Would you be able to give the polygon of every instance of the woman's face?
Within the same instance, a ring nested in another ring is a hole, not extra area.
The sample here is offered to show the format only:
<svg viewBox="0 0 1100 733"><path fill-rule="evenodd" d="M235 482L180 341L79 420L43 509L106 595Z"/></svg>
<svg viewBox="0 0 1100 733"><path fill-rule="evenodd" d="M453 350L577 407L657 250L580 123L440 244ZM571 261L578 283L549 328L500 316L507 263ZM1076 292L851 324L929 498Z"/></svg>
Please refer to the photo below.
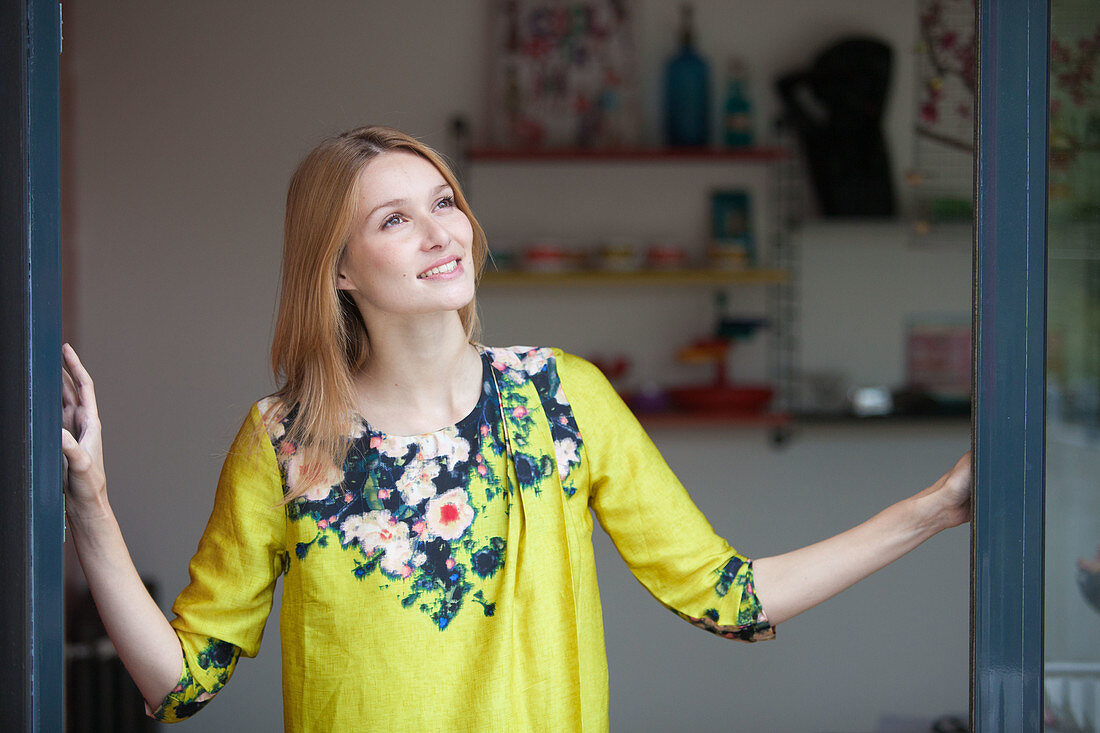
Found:
<svg viewBox="0 0 1100 733"><path fill-rule="evenodd" d="M473 230L469 219L455 204L453 190L433 164L416 154L403 151L390 151L377 156L365 166L358 177L356 220L346 248L338 265L337 287L350 293L363 314L367 326L381 318L416 315L457 310L469 303L474 295L474 268L472 257Z"/></svg>

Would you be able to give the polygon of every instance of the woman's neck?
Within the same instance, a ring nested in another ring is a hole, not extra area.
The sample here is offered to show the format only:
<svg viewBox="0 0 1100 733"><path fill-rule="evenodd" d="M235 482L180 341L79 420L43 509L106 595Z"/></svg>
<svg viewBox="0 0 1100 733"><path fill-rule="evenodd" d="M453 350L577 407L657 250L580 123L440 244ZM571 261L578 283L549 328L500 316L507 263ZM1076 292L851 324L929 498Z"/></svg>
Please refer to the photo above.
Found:
<svg viewBox="0 0 1100 733"><path fill-rule="evenodd" d="M432 431L455 423L471 411L480 397L482 368L478 352L469 342L455 313L453 319L424 319L389 327L374 323L370 329L370 355L366 364L354 380L359 412L375 430L398 435L413 435Z"/></svg>

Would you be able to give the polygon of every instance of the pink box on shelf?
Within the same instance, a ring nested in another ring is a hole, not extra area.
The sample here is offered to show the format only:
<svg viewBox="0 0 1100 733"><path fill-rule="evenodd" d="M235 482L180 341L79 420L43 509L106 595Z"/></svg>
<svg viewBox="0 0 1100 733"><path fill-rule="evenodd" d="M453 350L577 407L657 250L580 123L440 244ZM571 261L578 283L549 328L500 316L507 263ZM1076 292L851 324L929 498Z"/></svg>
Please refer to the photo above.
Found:
<svg viewBox="0 0 1100 733"><path fill-rule="evenodd" d="M913 321L907 329L906 344L907 381L909 386L922 388L932 396L945 399L967 399L971 392L971 329L969 323Z"/></svg>

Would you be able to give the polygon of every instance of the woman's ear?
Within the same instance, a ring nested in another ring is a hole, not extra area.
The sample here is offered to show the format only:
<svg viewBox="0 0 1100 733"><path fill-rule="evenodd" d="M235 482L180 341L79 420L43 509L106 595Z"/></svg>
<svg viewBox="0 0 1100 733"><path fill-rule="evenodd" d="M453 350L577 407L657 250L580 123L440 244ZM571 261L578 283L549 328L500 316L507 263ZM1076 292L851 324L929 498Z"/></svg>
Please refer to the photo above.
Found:
<svg viewBox="0 0 1100 733"><path fill-rule="evenodd" d="M337 262L337 269L335 281L336 289L346 291L355 289L353 284L346 274L346 249L340 256Z"/></svg>

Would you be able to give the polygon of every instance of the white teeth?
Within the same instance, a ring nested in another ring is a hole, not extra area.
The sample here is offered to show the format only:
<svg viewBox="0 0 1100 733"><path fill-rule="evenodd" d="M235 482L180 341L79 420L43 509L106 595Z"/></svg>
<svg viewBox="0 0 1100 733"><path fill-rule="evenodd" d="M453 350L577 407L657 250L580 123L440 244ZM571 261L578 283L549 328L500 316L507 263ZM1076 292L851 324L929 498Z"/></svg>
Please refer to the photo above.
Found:
<svg viewBox="0 0 1100 733"><path fill-rule="evenodd" d="M422 279L433 276L437 274L448 273L456 269L459 260L452 260L442 265L431 269L417 276Z"/></svg>

